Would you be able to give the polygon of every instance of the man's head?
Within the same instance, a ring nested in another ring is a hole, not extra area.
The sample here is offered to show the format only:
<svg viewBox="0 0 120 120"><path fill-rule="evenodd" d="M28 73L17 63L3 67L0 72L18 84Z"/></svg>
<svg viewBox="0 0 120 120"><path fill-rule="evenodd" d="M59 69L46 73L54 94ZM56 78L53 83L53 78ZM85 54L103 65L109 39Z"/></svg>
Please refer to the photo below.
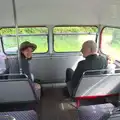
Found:
<svg viewBox="0 0 120 120"><path fill-rule="evenodd" d="M90 40L87 41L83 43L81 51L84 57L86 57L93 54L97 54L97 45L94 41Z"/></svg>
<svg viewBox="0 0 120 120"><path fill-rule="evenodd" d="M22 55L24 55L25 58L30 59L32 58L32 52L38 47L36 45L27 41L26 41L22 43L21 43L20 47L20 51Z"/></svg>

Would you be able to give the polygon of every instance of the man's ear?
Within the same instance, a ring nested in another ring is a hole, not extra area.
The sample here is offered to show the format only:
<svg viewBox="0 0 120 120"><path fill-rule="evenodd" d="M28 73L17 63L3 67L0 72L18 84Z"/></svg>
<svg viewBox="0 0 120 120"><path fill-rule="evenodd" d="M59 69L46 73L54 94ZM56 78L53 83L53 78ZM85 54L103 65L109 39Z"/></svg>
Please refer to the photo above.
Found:
<svg viewBox="0 0 120 120"><path fill-rule="evenodd" d="M19 52L23 54L25 52L23 50Z"/></svg>
<svg viewBox="0 0 120 120"><path fill-rule="evenodd" d="M31 60L33 58L31 57L32 58L27 58L27 60Z"/></svg>

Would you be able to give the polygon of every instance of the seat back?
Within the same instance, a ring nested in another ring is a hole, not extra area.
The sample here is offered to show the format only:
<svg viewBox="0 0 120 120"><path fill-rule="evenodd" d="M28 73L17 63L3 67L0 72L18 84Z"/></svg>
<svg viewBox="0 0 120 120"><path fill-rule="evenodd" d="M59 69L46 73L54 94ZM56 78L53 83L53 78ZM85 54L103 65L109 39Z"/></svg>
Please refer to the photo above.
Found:
<svg viewBox="0 0 120 120"><path fill-rule="evenodd" d="M16 120L13 116L5 115L1 115L0 118L0 120Z"/></svg>
<svg viewBox="0 0 120 120"><path fill-rule="evenodd" d="M28 80L28 76L25 74L0 74L0 80L5 80L9 79L10 80L18 80L16 79L20 80L18 79L24 80Z"/></svg>
<svg viewBox="0 0 120 120"><path fill-rule="evenodd" d="M37 103L37 98L31 83L29 79L27 78L19 78L19 77L16 79L4 79L0 80L0 104L1 108L0 106L0 111L8 111L19 110L23 110L36 109L34 108ZM28 106L32 106L32 108L30 107ZM24 77L24 76L25 75L21 76Z"/></svg>
<svg viewBox="0 0 120 120"><path fill-rule="evenodd" d="M74 97L78 100L84 99L85 101L85 99L90 100L90 98L94 98L94 100L98 98L98 102L97 100L93 102L89 102L88 104L99 104L99 103L103 104L107 102L108 102L108 100L104 100L105 96L108 98L108 96L112 97L117 95L117 98L120 92L120 76L119 72L118 74L97 74L95 73L99 70L96 71L86 71L83 75L81 79L81 81L76 90ZM93 74L88 74L89 72L91 73L93 72ZM113 99L110 101L109 102L113 102ZM101 69L100 71L102 71ZM103 71L105 71L104 69ZM102 98L102 102L101 100ZM86 102L85 104L87 104Z"/></svg>

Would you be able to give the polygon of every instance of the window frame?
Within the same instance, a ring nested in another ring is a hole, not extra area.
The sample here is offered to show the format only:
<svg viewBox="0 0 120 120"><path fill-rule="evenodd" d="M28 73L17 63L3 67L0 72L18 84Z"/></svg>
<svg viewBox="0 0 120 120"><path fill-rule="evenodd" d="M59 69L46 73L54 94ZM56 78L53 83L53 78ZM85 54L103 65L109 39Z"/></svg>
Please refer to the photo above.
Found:
<svg viewBox="0 0 120 120"><path fill-rule="evenodd" d="M102 49L102 37L104 29L108 27L109 28L113 28L120 29L120 27L112 26L103 26L103 27L100 32L99 45L99 49L101 53L107 56L109 56L109 55L103 52ZM120 60L114 60L119 63L120 63Z"/></svg>
<svg viewBox="0 0 120 120"><path fill-rule="evenodd" d="M47 46L48 50L46 52L38 53L32 53L35 55L42 54L40 55L47 54L49 51L49 28L46 26L20 26L19 28L18 26L18 30L20 28L32 28L39 27L37 28L43 27L47 28L48 32L48 33L34 34L18 34L18 36L42 36L40 35L45 36L47 37L47 41L48 45ZM18 54L12 54L14 53L10 54L5 52L4 44L3 40L4 42L3 37L6 36L11 37L12 36L16 36L16 34L8 35L10 34L6 35L1 35L1 39L2 49L4 54L9 56L16 55ZM17 29L14 27L5 27L1 28L0 29L1 30L5 28L7 29L8 28L12 28Z"/></svg>
<svg viewBox="0 0 120 120"><path fill-rule="evenodd" d="M71 53L80 53L80 50L79 51L57 52L55 51L54 46L55 44L54 43L55 43L54 35L84 35L88 33L71 33L71 34L68 33L68 34L64 34L64 33L54 33L54 29L55 27L96 27L98 30L96 34L95 42L97 42L97 38L98 38L98 32L99 32L98 26L95 25L57 25L53 27L53 29L52 29L52 38L53 38L53 43L52 43L53 48L52 49L53 49L53 53L55 53L55 54L64 54L65 53L71 54ZM88 35L92 35L92 34L89 33ZM93 35L94 35L94 34Z"/></svg>

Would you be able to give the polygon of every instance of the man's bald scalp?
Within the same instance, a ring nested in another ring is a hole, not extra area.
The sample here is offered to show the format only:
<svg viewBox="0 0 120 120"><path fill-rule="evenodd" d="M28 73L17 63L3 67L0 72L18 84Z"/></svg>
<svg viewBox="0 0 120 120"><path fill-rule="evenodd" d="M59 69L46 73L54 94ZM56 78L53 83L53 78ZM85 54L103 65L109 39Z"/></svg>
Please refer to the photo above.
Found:
<svg viewBox="0 0 120 120"><path fill-rule="evenodd" d="M93 40L89 40L85 42L84 42L83 46L86 48L88 48L92 51L90 52L96 52L97 50L97 45Z"/></svg>

